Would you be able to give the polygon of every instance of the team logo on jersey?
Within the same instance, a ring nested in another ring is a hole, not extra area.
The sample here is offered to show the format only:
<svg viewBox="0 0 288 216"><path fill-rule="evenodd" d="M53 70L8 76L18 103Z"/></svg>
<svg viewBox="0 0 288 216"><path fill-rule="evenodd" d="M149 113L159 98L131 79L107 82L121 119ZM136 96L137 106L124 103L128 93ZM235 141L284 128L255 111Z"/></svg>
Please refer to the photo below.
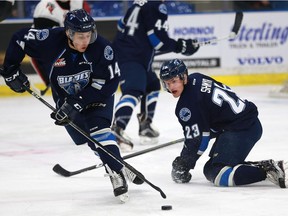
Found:
<svg viewBox="0 0 288 216"><path fill-rule="evenodd" d="M48 38L49 34L49 30L47 29L43 29L41 30L37 30L36 34L36 38L41 41L46 40L44 39Z"/></svg>
<svg viewBox="0 0 288 216"><path fill-rule="evenodd" d="M50 13L51 15L54 9L55 9L55 5L52 3L48 2L46 6L47 9Z"/></svg>
<svg viewBox="0 0 288 216"><path fill-rule="evenodd" d="M191 117L191 111L187 108L185 107L181 109L179 113L179 116L182 121L187 122Z"/></svg>
<svg viewBox="0 0 288 216"><path fill-rule="evenodd" d="M112 48L110 47L112 46L106 46L104 50L104 57L108 60L112 60L114 57L114 53Z"/></svg>
<svg viewBox="0 0 288 216"><path fill-rule="evenodd" d="M91 70L86 70L79 73L71 75L65 76L59 76L57 77L58 85L62 88L70 95L74 95L81 91L86 86L87 86L89 82Z"/></svg>
<svg viewBox="0 0 288 216"><path fill-rule="evenodd" d="M58 58L54 64L55 67L62 67L66 65L66 63L65 58L59 58L59 60Z"/></svg>
<svg viewBox="0 0 288 216"><path fill-rule="evenodd" d="M167 8L165 4L160 4L159 7L159 11L164 14L167 14Z"/></svg>

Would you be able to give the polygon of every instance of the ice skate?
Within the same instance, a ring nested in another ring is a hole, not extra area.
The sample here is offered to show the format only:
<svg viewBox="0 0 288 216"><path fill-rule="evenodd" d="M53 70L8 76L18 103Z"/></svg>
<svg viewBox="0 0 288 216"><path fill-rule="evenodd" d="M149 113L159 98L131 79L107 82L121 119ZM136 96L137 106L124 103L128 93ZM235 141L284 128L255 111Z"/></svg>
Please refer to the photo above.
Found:
<svg viewBox="0 0 288 216"><path fill-rule="evenodd" d="M134 145L131 141L131 140L125 133L123 129L119 127L115 124L112 127L112 131L116 138L116 140L120 148L123 152L128 152L132 150Z"/></svg>
<svg viewBox="0 0 288 216"><path fill-rule="evenodd" d="M287 161L285 164L283 160L277 161L271 159L269 160L265 160L260 162L260 167L261 167L266 171L267 179L271 181L273 183L279 186L281 187L279 188L286 188L288 183L288 180L286 174L287 169L288 171L288 166Z"/></svg>
<svg viewBox="0 0 288 216"><path fill-rule="evenodd" d="M281 98L288 98L288 81L286 81L283 85L282 87L278 88L276 88L270 91L269 94L270 97Z"/></svg>
<svg viewBox="0 0 288 216"><path fill-rule="evenodd" d="M136 115L139 123L139 131L140 143L143 144L156 144L158 141L159 133L157 129L155 128L154 127L150 119L145 118L145 114L140 114L142 113Z"/></svg>
<svg viewBox="0 0 288 216"><path fill-rule="evenodd" d="M144 181L135 174L129 169L125 167L124 170L125 175L126 173L126 178L131 182L135 184L139 185L144 183ZM144 177L142 174L141 175Z"/></svg>
<svg viewBox="0 0 288 216"><path fill-rule="evenodd" d="M111 170L108 166L105 166L106 171L109 177L112 184L114 196L118 198L123 203L124 203L129 200L128 187L125 177L124 173L121 170L119 173L115 173L117 172Z"/></svg>

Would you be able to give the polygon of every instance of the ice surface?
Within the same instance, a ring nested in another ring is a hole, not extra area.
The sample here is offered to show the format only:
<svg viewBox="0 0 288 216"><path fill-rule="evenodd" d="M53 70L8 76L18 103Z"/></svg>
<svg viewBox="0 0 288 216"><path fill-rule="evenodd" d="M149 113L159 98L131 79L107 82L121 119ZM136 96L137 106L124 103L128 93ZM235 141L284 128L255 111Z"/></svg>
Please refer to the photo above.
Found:
<svg viewBox="0 0 288 216"><path fill-rule="evenodd" d="M166 193L168 199L163 199L158 192L146 184L140 185L129 184L130 201L122 205L113 195L111 183L108 178L104 176L104 169L100 168L67 178L59 176L52 171L52 167L58 163L67 169L72 171L93 165L100 162L87 146L75 146L70 139L64 128L54 125L50 116L50 109L31 96L26 97L0 98L0 206L0 216L96 216L165 215L182 216L186 215L219 216L256 216L287 215L288 189L280 189L268 181L247 186L230 188L215 187L206 180L202 172L202 168L208 157L209 148L197 163L196 168L192 171L193 179L189 184L176 184L170 179L171 162L179 154L183 143L176 144L162 149L126 160L144 174L147 179L160 188ZM258 107L264 130L262 138L256 145L248 157L249 160L276 159L288 159L288 143L287 139L288 127L288 99L277 99L268 97L268 92L272 86L251 86L247 87L234 87L239 96L252 100ZM182 130L174 114L174 108L177 100L165 92L161 92L154 123L161 133L160 144L182 138ZM132 137L136 144L133 152L150 147L149 145L144 146L139 144L138 131L138 124L135 116L136 110L127 129L128 134ZM162 205L172 205L174 210L166 211L160 210ZM51 97L45 95L44 99L53 104Z"/></svg>

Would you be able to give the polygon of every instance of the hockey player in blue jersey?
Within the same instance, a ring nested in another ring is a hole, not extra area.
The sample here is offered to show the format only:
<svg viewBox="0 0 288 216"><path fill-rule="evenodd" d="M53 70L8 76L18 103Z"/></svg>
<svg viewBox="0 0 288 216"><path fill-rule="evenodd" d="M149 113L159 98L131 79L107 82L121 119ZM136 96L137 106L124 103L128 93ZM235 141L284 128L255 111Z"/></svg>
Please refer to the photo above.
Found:
<svg viewBox="0 0 288 216"><path fill-rule="evenodd" d="M67 131L77 146L86 143L87 143L94 153L100 157L104 164L113 186L114 195L124 199L127 198L128 185L127 187L126 176L135 183L140 184L144 182L93 143L92 143L80 134L65 121L67 116L77 125L93 138L103 145L105 149L113 153L118 159L122 160L118 145L113 134L110 129L113 115L114 103L114 94L118 86L120 73L113 49L109 41L97 34L95 22L91 16L83 9L78 9L67 13L64 23L65 28L45 29L40 30L32 29L22 29L14 34L7 49L1 74L4 78L7 85L13 90L20 93L25 91L24 85L28 86L29 82L27 76L21 72L20 66L25 54L42 62L46 71L50 71L47 75L51 84L52 94L54 100L56 104L57 112L51 114L51 117L56 120L55 124L64 125Z"/></svg>
<svg viewBox="0 0 288 216"><path fill-rule="evenodd" d="M131 118L133 111L141 100L141 112L137 115L139 122L139 134L141 143L155 143L160 133L153 127L152 122L161 85L157 76L153 71L151 67L155 53L166 53L171 52L180 53L184 55L192 55L200 48L194 46L191 39L186 40L182 39L174 40L168 36L168 20L167 9L163 1L157 1L135 0L132 5L127 11L125 15L118 23L118 32L113 44L119 61L119 65L121 72L120 84L122 95L119 101L116 105L113 129L123 150L129 150L133 148L133 143L124 132Z"/></svg>
<svg viewBox="0 0 288 216"><path fill-rule="evenodd" d="M267 179L274 183L282 188L286 188L288 183L287 174L288 164L283 161L266 160L255 162L244 161L257 141L261 138L262 132L262 127L258 117L258 110L254 103L244 99L239 98L229 87L209 77L199 73L193 73L189 75L186 67L183 61L175 59L163 63L160 70L160 75L164 88L176 98L178 98L175 113L182 127L185 138L184 146L180 154L173 162L171 175L173 180L178 183L188 183L192 177L189 171L195 167L196 162L206 149L210 140L216 138L209 154L210 159L206 163L203 171L206 178L217 186L234 186L245 185L258 182Z"/></svg>

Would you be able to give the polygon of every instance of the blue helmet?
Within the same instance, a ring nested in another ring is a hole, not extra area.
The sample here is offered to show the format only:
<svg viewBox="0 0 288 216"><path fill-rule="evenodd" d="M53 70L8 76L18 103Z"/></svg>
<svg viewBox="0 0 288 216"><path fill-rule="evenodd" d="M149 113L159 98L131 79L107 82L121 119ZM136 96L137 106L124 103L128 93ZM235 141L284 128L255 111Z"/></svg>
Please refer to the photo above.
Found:
<svg viewBox="0 0 288 216"><path fill-rule="evenodd" d="M162 82L163 87L169 92L164 81L169 80L175 77L178 77L183 80L184 78L184 74L188 75L188 71L186 66L182 60L176 59L172 59L174 60L165 61L162 65L160 69L160 78Z"/></svg>
<svg viewBox="0 0 288 216"><path fill-rule="evenodd" d="M94 19L83 9L75 9L77 10L70 11L66 14L64 22L65 29L68 31L69 38L73 41L73 37L76 31L77 32L87 32L91 31L92 33L90 43L92 43L96 41L97 35L96 25Z"/></svg>
<svg viewBox="0 0 288 216"><path fill-rule="evenodd" d="M178 76L181 80L182 79L185 77L182 75L187 74L188 76L188 71L186 66L182 60L176 59L172 59L174 60L166 61L162 64L162 65L160 69L160 79L164 81L164 80L168 80L173 78L174 77Z"/></svg>

